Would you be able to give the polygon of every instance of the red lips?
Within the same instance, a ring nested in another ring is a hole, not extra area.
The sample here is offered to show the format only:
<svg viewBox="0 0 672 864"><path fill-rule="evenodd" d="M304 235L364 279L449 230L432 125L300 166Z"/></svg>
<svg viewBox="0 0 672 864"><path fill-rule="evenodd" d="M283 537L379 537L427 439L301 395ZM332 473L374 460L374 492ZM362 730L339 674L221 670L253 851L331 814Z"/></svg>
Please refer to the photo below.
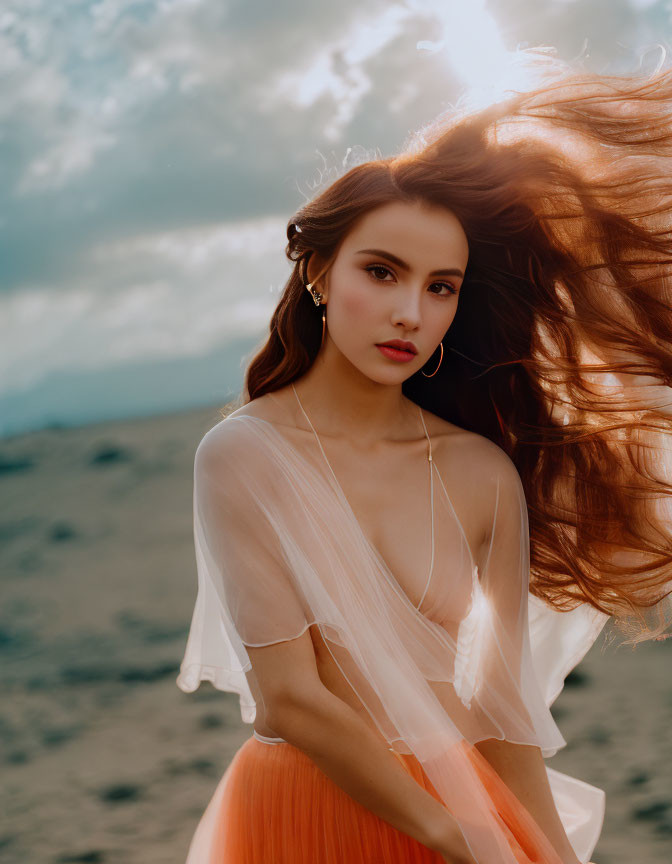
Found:
<svg viewBox="0 0 672 864"><path fill-rule="evenodd" d="M417 354L417 348L412 342L396 339L390 340L383 343L376 343L380 346L387 346L401 350L409 351L413 354Z"/></svg>

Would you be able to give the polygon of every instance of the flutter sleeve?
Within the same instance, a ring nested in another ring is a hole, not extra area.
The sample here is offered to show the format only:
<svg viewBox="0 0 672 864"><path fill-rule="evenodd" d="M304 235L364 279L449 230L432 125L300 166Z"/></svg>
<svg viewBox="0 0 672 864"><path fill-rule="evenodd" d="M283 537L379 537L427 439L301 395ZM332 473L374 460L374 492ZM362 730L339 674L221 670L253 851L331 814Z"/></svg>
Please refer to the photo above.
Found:
<svg viewBox="0 0 672 864"><path fill-rule="evenodd" d="M463 704L472 712L479 738L490 737L539 746L544 756L550 756L567 744L555 722L534 668L529 629L529 584L530 572L528 515L523 486L514 464L507 454L492 445L482 463L482 500L490 501L485 507L489 528L474 569L471 604L459 627L456 650L454 687Z"/></svg>
<svg viewBox="0 0 672 864"><path fill-rule="evenodd" d="M308 627L303 601L293 581L286 543L282 542L277 514L282 497L282 482L269 455L250 434L244 423L228 417L208 431L198 445L194 459L193 524L197 568L198 590L185 652L176 683L184 692L193 692L203 680L208 680L219 690L239 693L242 720L252 723L255 715L255 703L245 674L251 667L245 646L259 646L297 637Z"/></svg>

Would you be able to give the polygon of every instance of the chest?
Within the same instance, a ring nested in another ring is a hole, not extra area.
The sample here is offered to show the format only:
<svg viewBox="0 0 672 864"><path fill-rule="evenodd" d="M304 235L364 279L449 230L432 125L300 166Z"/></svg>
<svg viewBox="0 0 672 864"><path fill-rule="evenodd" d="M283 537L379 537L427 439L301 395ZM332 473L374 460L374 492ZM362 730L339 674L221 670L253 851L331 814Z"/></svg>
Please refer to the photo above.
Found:
<svg viewBox="0 0 672 864"><path fill-rule="evenodd" d="M328 465L323 456L321 468L332 478L335 494L342 493L346 509L365 540L382 561L415 607L438 622L457 618L470 596L473 564L483 539L483 525L473 490L451 487L450 469L436 444L432 448L433 461L429 462L426 442L420 440L414 448L405 447L403 455L393 447L377 453L345 452L337 447L325 448Z"/></svg>

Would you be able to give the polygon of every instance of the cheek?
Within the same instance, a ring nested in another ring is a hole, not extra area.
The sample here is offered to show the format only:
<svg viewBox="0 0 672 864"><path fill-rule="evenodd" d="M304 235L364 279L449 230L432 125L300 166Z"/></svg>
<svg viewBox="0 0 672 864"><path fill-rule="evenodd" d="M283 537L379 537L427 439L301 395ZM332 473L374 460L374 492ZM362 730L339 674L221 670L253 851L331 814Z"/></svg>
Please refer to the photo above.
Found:
<svg viewBox="0 0 672 864"><path fill-rule="evenodd" d="M355 324L358 316L367 316L374 312L376 307L375 299L371 291L362 290L355 286L351 286L341 293L341 301L340 305L345 313L351 317Z"/></svg>
<svg viewBox="0 0 672 864"><path fill-rule="evenodd" d="M338 298L331 310L334 317L334 322L347 330L359 331L367 327L381 315L380 305L375 296L375 292L366 289L366 286L351 283L338 291Z"/></svg>

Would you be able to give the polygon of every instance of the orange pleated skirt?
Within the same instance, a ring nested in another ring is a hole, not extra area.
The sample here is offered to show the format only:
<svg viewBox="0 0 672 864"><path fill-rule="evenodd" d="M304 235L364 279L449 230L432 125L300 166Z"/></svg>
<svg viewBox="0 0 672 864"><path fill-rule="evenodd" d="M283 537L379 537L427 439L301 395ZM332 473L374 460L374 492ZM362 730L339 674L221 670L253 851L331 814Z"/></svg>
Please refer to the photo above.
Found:
<svg viewBox="0 0 672 864"><path fill-rule="evenodd" d="M186 864L444 864L443 857L383 820L355 800L324 774L308 756L288 742L269 743L252 736L235 753L200 821L190 845ZM479 752L467 744L475 764L502 818L512 851L520 864L546 860L536 842L538 826L530 824L531 816ZM417 782L438 800L439 796L416 757L391 751Z"/></svg>

